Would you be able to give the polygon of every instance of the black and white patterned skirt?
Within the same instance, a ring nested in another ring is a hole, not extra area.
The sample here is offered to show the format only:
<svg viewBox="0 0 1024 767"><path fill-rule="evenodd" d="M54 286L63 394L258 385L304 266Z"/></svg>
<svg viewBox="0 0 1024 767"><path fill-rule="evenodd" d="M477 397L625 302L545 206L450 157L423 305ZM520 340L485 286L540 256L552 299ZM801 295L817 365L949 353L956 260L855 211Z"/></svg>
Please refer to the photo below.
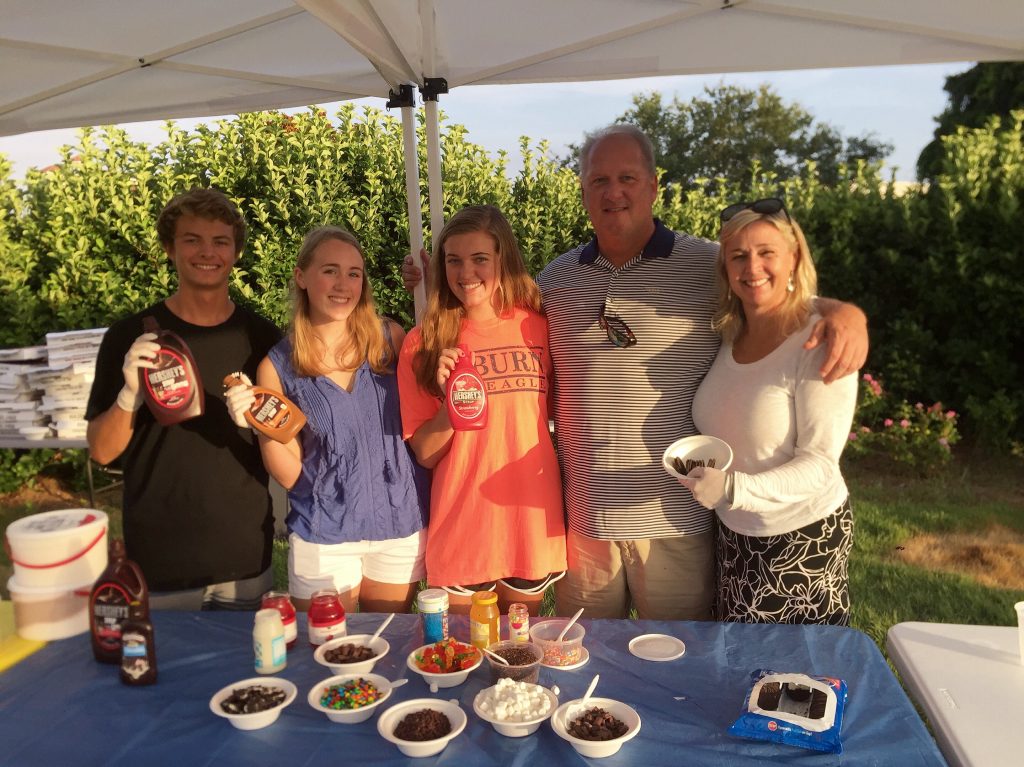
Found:
<svg viewBox="0 0 1024 767"><path fill-rule="evenodd" d="M789 533L764 537L751 537L734 532L721 523L718 527L717 547L718 587L716 614L718 621L849 625L850 611L848 560L852 548L853 516L848 497L838 510L821 520Z"/></svg>

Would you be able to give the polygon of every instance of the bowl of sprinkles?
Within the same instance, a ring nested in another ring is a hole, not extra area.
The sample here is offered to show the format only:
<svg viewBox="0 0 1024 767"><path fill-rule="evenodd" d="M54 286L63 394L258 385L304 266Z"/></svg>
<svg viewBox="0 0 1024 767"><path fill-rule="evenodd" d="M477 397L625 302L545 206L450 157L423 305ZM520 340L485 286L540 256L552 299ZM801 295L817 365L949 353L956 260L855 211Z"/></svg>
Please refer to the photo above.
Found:
<svg viewBox="0 0 1024 767"><path fill-rule="evenodd" d="M366 673L364 674L342 674L326 678L309 690L307 701L311 707L325 714L331 721L347 724L353 724L365 721L373 716L377 707L391 696L392 684L387 678L376 674Z"/></svg>

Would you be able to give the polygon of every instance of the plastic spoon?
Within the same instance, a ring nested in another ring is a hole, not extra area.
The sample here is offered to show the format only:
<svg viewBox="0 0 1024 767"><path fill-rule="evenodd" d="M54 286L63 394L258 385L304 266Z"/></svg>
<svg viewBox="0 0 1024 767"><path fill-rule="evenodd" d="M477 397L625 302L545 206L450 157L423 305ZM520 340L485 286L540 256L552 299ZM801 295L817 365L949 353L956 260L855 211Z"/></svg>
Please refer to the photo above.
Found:
<svg viewBox="0 0 1024 767"><path fill-rule="evenodd" d="M390 681L390 688L395 689L404 685L408 683L409 680L406 678L402 678Z"/></svg>
<svg viewBox="0 0 1024 767"><path fill-rule="evenodd" d="M485 653L489 656L493 658L500 663L507 666L511 665L509 661L500 655L486 648L482 648Z"/></svg>
<svg viewBox="0 0 1024 767"><path fill-rule="evenodd" d="M571 715L569 709L566 710L565 717L563 723L563 728L568 732L568 725L578 715L586 710L586 705L593 693L599 681L599 674L595 674L593 679L583 696L579 701L579 703L571 709Z"/></svg>
<svg viewBox="0 0 1024 767"><path fill-rule="evenodd" d="M555 640L557 642L561 642L571 627L575 624L582 614L585 608L580 608L576 613L569 621Z"/></svg>
<svg viewBox="0 0 1024 767"><path fill-rule="evenodd" d="M380 637L380 636L384 630L390 623L395 617L395 613L392 613L385 619L371 637L368 643L372 645L375 640Z"/></svg>

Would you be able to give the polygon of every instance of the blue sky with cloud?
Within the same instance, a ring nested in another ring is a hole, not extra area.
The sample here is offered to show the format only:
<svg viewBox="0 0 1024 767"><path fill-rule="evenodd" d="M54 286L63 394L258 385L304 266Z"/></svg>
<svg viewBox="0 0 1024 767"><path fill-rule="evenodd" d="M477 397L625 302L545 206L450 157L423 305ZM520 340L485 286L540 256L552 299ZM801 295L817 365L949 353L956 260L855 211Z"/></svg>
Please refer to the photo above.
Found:
<svg viewBox="0 0 1024 767"><path fill-rule="evenodd" d="M678 77L558 84L461 87L442 97L439 102L449 121L466 125L469 139L493 152L503 148L509 152L511 170L517 170L519 136L549 140L554 154L562 154L569 143L578 143L585 132L610 123L630 107L632 94L658 90L669 100L675 95L684 101L700 94L705 86L724 82L751 88L767 82L788 102L797 101L819 121L830 123L846 135L873 134L896 147L886 166L895 167L897 180L913 181L918 153L932 138L934 119L946 106L945 77L972 67L972 63L900 66ZM43 167L59 160L58 147L75 139L75 130L55 130L0 138L0 151L14 163L14 176L20 178L29 167ZM164 136L159 122L125 125L136 139L157 142ZM178 123L188 126L209 120L182 120ZM378 98L358 102L383 107Z"/></svg>

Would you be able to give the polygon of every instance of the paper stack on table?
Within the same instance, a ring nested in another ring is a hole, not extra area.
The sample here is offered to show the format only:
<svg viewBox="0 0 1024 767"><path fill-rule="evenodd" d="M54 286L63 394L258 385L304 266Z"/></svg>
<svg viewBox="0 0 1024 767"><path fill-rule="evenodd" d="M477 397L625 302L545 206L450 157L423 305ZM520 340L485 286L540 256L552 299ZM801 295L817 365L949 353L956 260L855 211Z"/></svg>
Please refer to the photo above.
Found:
<svg viewBox="0 0 1024 767"><path fill-rule="evenodd" d="M19 439L41 439L51 436L47 416L37 409L44 393L31 382L30 375L47 370L45 347L32 347L21 349L0 350L0 437Z"/></svg>
<svg viewBox="0 0 1024 767"><path fill-rule="evenodd" d="M98 349L106 328L92 329L46 334L46 346L49 371L35 374L32 378L42 388L44 393L38 411L48 416L58 439L85 439L87 425L84 416L95 371L95 366Z"/></svg>

